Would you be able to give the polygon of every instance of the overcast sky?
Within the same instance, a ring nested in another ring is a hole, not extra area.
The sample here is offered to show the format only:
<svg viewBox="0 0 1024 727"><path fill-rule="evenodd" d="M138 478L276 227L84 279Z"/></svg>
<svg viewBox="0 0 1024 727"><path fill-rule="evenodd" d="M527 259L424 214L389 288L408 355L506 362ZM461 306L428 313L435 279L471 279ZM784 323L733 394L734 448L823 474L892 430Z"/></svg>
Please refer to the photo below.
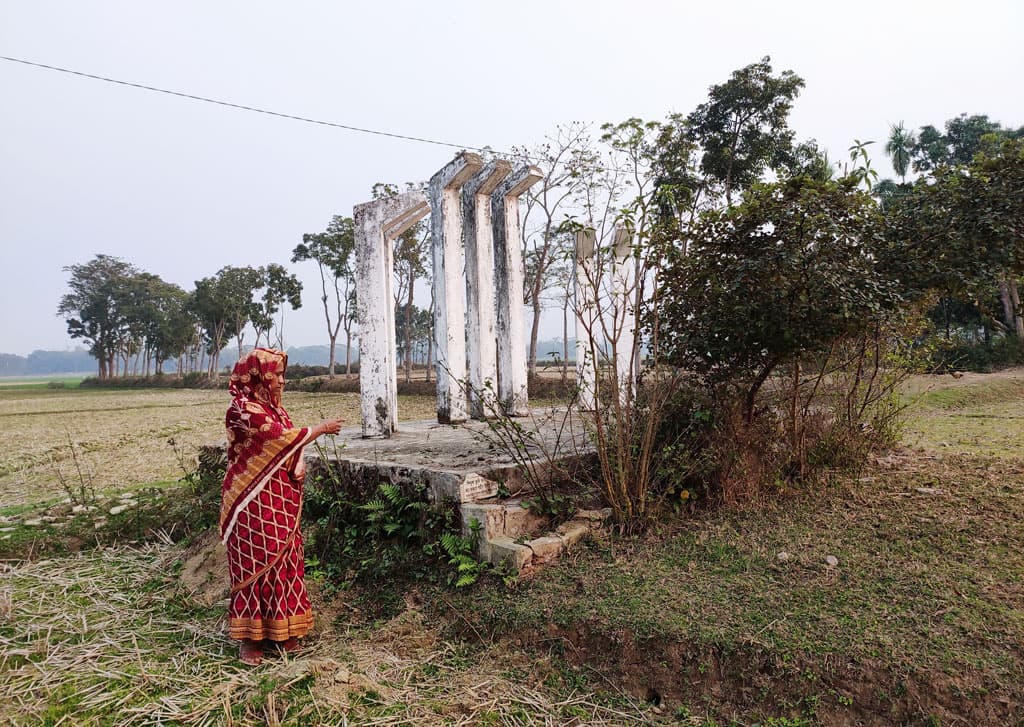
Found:
<svg viewBox="0 0 1024 727"><path fill-rule="evenodd" d="M903 120L909 128L941 123L960 113L984 113L1007 126L1024 126L1024 4L1013 0L979 2L703 2L512 0L508 2L197 2L0 0L0 55L360 127L498 149L537 144L560 123L620 121L633 116L658 120L673 112L689 112L734 70L770 54L775 72L791 69L807 81L790 120L799 138L816 137L834 159L843 159L853 139L884 141L890 124ZM226 265L287 264L306 283L305 307L285 315L287 345L326 344L315 265L288 262L303 233L322 230L334 214L350 215L353 205L368 200L373 183L424 180L450 159L455 150L265 116L0 61L0 310L0 352L26 354L35 349L63 350L75 346L55 310L68 282L63 267L103 254L118 256L185 289ZM876 166L891 176L889 164L876 152ZM554 320L541 335L557 335Z"/></svg>

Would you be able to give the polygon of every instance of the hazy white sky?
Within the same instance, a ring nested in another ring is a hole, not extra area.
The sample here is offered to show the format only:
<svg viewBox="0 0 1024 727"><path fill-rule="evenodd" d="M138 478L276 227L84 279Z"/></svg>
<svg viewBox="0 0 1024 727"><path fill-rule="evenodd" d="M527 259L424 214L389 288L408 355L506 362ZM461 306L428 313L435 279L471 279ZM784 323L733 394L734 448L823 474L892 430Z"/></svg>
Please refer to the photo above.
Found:
<svg viewBox="0 0 1024 727"><path fill-rule="evenodd" d="M1008 126L1024 126L1024 3L1008 0L984 2L672 2L540 1L264 2L44 0L0 0L0 55L346 124L499 149L542 141L560 123L660 119L672 112L689 112L734 70L770 54L776 72L790 68L807 81L790 120L799 138L816 137L834 159L843 159L853 138L883 140L891 123L939 125L959 113L983 113ZM368 200L373 183L424 180L452 157L453 149L353 133L204 104L0 61L0 311L0 353L74 347L55 311L68 279L62 268L101 253L118 256L187 289L225 265L287 264L306 285L304 309L286 314L285 336L288 346L326 343L314 264L290 265L290 252L304 233L322 230L334 214L350 215L353 205ZM876 153L876 167L891 175L888 163ZM555 322L542 335L555 335Z"/></svg>

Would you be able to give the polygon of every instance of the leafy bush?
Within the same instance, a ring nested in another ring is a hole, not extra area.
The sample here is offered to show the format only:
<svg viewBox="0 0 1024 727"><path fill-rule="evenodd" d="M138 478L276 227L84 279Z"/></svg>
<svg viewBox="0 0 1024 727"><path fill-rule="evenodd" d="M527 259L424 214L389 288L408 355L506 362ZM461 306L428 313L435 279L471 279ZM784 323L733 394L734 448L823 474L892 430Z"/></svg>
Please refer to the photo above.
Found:
<svg viewBox="0 0 1024 727"><path fill-rule="evenodd" d="M190 372L179 377L175 375L131 376L112 377L101 380L96 377L86 377L80 382L79 386L87 388L179 388L202 389L226 389L228 385L227 376L211 380L205 372Z"/></svg>
<svg viewBox="0 0 1024 727"><path fill-rule="evenodd" d="M671 401L672 411L660 424L661 474L681 495L706 494L715 502L737 503L796 482L811 482L834 467L857 467L871 450L894 440L901 418L895 387L914 367L921 351L913 348L922 327L919 313L905 310L898 281L879 265L879 252L886 244L881 216L874 201L849 178L835 182L799 177L775 184L755 185L736 207L704 213L694 227L688 250L668 246L661 276L660 300L650 322L669 362L689 372L685 387Z"/></svg>

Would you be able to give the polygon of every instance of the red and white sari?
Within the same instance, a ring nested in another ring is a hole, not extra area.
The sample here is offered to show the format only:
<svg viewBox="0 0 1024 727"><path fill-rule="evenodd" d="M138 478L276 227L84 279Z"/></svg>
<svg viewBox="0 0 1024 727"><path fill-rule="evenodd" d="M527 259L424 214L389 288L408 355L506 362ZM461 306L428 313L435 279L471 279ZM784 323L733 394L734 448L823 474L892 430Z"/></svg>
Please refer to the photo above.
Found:
<svg viewBox="0 0 1024 727"><path fill-rule="evenodd" d="M314 439L309 428L294 428L289 416L266 383L269 374L284 376L288 355L273 349L255 349L235 366L229 385L233 400L227 412L228 466L222 489L220 532L227 551L231 583L231 598L229 606L229 634L232 638L281 641L305 635L313 625L312 607L304 584L303 540L300 531L304 475L303 448Z"/></svg>

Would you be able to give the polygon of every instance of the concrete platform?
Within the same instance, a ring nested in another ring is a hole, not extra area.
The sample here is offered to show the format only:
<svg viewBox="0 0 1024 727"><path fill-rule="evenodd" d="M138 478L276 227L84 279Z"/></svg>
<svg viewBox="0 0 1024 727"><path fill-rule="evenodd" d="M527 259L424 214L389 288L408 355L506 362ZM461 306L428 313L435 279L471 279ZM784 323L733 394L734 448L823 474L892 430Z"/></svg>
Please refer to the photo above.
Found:
<svg viewBox="0 0 1024 727"><path fill-rule="evenodd" d="M584 511L552 533L539 532L545 523L522 505L522 496L527 495L532 481L550 475L550 463L578 460L593 453L579 417L570 417L564 409L535 410L531 416L491 425L476 420L457 425L442 425L432 420L401 423L398 431L388 439L363 439L359 428L347 428L333 438L322 438L319 443L324 455L342 474L349 473L355 477L376 477L398 484L425 484L431 502L453 501L460 511L465 534L475 519L481 526L478 554L482 560L496 563L507 562L517 571L552 560L592 530L600 528L610 516L610 511ZM319 453L309 448L306 456L319 459ZM516 442L522 455L511 455ZM501 486L506 499L497 497Z"/></svg>
<svg viewBox="0 0 1024 727"><path fill-rule="evenodd" d="M564 408L534 410L530 417L518 418L504 426L472 421L456 425L442 425L433 420L402 422L392 437L384 439L363 439L359 428L346 428L333 438L322 437L318 442L328 459L336 461L343 470L363 472L370 470L379 472L394 482L421 482L426 484L432 501L439 502L450 499L459 503L476 502L495 497L502 483L510 493L522 492L530 478L521 474L522 463L527 460L538 474L549 461L588 456L593 451L577 416L571 419ZM518 440L525 457L513 457L502 440ZM491 427L503 427L507 434L501 435ZM311 446L307 451L307 457L316 455ZM517 434L508 427L519 427L522 434Z"/></svg>

